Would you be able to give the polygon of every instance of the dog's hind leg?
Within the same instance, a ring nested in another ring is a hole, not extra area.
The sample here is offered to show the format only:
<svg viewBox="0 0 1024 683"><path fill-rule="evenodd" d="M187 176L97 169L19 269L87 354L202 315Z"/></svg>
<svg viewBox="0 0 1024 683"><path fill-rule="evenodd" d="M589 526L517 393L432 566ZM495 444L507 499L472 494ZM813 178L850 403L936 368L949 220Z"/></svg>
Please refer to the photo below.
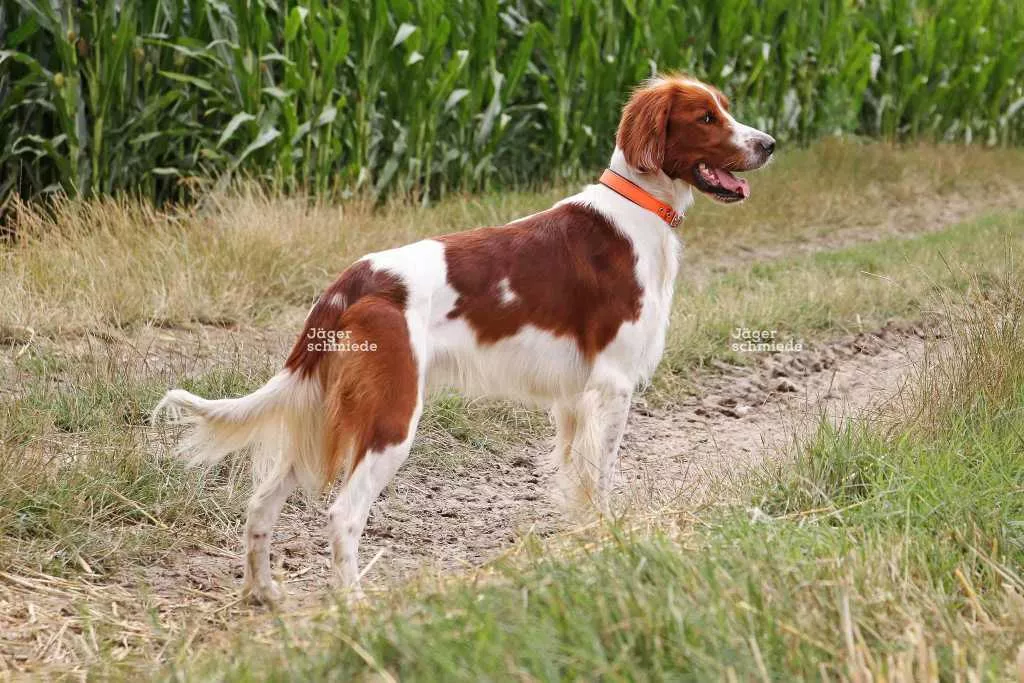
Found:
<svg viewBox="0 0 1024 683"><path fill-rule="evenodd" d="M353 596L361 597L358 555L359 543L367 522L371 506L407 458L412 442L411 436L405 443L384 448L381 452L369 452L362 459L329 510L329 531L335 580L338 587L352 591ZM410 425L410 432L415 430Z"/></svg>
<svg viewBox="0 0 1024 683"><path fill-rule="evenodd" d="M576 488L573 479L570 475L573 453L573 443L577 432L579 419L576 400L559 400L553 405L552 414L556 429L555 444L549 458L550 466L554 467L553 492L556 503L562 508L569 508Z"/></svg>
<svg viewBox="0 0 1024 683"><path fill-rule="evenodd" d="M328 526L335 576L341 587L359 593L358 546L372 505L408 456L422 410L424 387L424 326L413 324L414 314L407 318L398 307L378 302L364 300L349 309L345 316L353 343L368 343L341 358L331 371L326 390L328 442L335 451L330 458L346 475L340 494L330 508Z"/></svg>
<svg viewBox="0 0 1024 683"><path fill-rule="evenodd" d="M282 598L282 591L272 577L270 562L270 547L273 530L285 501L297 485L297 479L290 468L285 475L275 474L261 484L250 498L245 528L245 555L243 595L259 602L273 602Z"/></svg>

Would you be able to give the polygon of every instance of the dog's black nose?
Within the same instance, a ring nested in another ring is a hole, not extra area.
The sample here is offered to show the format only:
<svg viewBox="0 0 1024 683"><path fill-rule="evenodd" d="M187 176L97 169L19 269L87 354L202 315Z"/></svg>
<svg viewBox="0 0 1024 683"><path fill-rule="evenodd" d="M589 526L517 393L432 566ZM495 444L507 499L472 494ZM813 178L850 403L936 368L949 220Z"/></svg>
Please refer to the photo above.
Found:
<svg viewBox="0 0 1024 683"><path fill-rule="evenodd" d="M775 150L776 142L774 138L768 137L760 141L760 144L765 155L767 156L771 156Z"/></svg>

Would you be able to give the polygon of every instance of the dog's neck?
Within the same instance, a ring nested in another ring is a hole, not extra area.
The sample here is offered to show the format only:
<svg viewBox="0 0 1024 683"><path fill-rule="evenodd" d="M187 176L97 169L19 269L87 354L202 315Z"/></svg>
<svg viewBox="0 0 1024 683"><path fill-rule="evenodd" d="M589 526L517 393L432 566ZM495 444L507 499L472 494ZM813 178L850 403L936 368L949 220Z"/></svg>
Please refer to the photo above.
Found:
<svg viewBox="0 0 1024 683"><path fill-rule="evenodd" d="M642 173L628 164L621 149L616 147L609 163L608 168L641 188L660 201L667 203L676 211L681 214L685 214L693 202L692 186L681 180L674 180L661 171L646 173Z"/></svg>

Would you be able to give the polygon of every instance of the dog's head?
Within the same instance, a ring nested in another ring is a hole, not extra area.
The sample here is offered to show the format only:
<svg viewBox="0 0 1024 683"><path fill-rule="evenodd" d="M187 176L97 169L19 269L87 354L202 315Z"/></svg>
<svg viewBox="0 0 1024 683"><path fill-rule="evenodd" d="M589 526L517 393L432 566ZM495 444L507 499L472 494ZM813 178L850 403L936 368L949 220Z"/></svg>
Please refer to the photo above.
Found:
<svg viewBox="0 0 1024 683"><path fill-rule="evenodd" d="M667 76L653 79L637 89L625 106L617 134L617 144L624 154L627 163L641 173L664 173L670 178L684 181L708 195L723 202L739 202L750 196L747 181L735 176L732 172L754 170L766 164L775 149L775 139L769 135L735 120L729 110L729 100L715 87L686 76Z"/></svg>

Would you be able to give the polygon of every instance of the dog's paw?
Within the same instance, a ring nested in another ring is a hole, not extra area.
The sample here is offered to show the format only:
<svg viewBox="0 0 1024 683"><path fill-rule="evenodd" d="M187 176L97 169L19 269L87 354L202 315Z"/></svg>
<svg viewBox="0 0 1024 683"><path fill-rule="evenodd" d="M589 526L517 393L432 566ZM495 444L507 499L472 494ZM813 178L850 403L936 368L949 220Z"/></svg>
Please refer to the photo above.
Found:
<svg viewBox="0 0 1024 683"><path fill-rule="evenodd" d="M270 580L269 582L260 584L248 584L242 587L242 598L256 604L269 605L274 605L280 603L283 599L285 594L283 590L276 581Z"/></svg>
<svg viewBox="0 0 1024 683"><path fill-rule="evenodd" d="M347 604L351 608L364 605L368 602L368 599L360 584L357 583L344 589L345 593L344 593Z"/></svg>
<svg viewBox="0 0 1024 683"><path fill-rule="evenodd" d="M339 600L344 602L347 607L351 609L364 604L368 601L359 581L350 583L340 578L335 578L332 582L332 588Z"/></svg>

